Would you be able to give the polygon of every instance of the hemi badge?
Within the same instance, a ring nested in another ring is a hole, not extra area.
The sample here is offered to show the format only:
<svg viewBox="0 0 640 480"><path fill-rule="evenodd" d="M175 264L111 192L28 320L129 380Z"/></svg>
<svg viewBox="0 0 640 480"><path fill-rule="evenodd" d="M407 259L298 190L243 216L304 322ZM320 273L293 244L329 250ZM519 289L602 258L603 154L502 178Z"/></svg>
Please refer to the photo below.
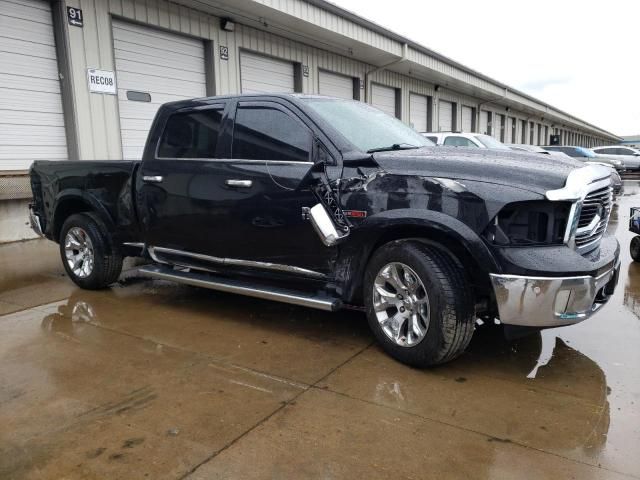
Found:
<svg viewBox="0 0 640 480"><path fill-rule="evenodd" d="M344 213L345 217L354 218L364 218L368 215L366 211L354 210L345 210Z"/></svg>

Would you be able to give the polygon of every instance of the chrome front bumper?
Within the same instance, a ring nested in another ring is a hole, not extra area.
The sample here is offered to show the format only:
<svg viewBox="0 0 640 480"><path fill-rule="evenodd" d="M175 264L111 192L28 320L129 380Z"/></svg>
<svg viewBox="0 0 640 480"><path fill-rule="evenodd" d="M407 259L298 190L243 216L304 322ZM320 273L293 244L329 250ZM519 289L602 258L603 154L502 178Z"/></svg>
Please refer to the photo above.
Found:
<svg viewBox="0 0 640 480"><path fill-rule="evenodd" d="M36 215L32 208L30 205L29 210L29 215L31 228L40 236L44 236L42 229L40 220L37 214Z"/></svg>
<svg viewBox="0 0 640 480"><path fill-rule="evenodd" d="M617 283L620 265L619 261L615 267L598 276L554 277L528 277L513 275L490 274L493 286L501 322L508 325L514 325L545 328L574 324L587 319L605 303L613 292Z"/></svg>

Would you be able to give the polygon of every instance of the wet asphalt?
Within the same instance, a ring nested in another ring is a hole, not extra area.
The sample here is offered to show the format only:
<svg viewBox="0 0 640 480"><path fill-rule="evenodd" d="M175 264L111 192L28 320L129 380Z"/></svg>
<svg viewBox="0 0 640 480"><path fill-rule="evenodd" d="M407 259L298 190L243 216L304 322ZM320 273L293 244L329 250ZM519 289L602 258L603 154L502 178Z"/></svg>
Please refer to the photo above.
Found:
<svg viewBox="0 0 640 480"><path fill-rule="evenodd" d="M0 245L0 479L148 479L433 478L548 478L605 479L640 478L640 264L632 264L627 247L633 235L627 231L629 206L640 206L640 181L627 181L609 227L623 245L620 284L611 301L594 317L576 326L550 330L509 343L495 327L478 328L467 354L450 364L429 370L414 370L393 361L374 343L362 314L355 312L328 313L141 278L130 268L112 289L95 292L79 290L64 276L55 244L42 240Z"/></svg>

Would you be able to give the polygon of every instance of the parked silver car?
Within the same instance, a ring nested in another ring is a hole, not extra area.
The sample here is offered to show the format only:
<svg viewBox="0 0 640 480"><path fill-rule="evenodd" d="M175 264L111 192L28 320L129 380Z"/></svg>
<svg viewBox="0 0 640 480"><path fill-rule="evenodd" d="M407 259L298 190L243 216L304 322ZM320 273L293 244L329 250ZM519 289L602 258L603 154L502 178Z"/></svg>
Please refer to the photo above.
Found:
<svg viewBox="0 0 640 480"><path fill-rule="evenodd" d="M524 151L534 153L538 153L543 154L550 155L551 152L539 146L534 145L520 144L504 144L511 149L517 151Z"/></svg>
<svg viewBox="0 0 640 480"><path fill-rule="evenodd" d="M539 146L524 144L505 144L511 149L517 151L524 151L533 153L537 153L551 156L557 158L561 158L565 159L570 158L567 154L559 151L551 151Z"/></svg>
<svg viewBox="0 0 640 480"><path fill-rule="evenodd" d="M623 161L627 170L637 171L640 170L640 150L635 148L624 146L608 146L604 147L595 147L591 149L597 154L619 159Z"/></svg>
<svg viewBox="0 0 640 480"><path fill-rule="evenodd" d="M625 165L623 161L612 156L600 155L597 154L591 149L579 146L561 146L555 145L553 146L543 146L544 149L550 151L557 151L562 152L571 157L587 162L598 162L605 163L613 167L619 172L625 171Z"/></svg>

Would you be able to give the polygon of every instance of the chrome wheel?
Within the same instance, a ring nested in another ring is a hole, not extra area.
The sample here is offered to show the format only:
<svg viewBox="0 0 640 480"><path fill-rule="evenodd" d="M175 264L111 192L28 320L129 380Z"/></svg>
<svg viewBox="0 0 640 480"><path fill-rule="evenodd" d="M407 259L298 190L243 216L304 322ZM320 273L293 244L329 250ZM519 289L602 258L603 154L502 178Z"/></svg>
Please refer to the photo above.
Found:
<svg viewBox="0 0 640 480"><path fill-rule="evenodd" d="M79 227L73 227L66 234L64 246L67 263L74 275L80 278L85 278L92 274L94 266L94 252L91 240L85 230Z"/></svg>
<svg viewBox="0 0 640 480"><path fill-rule="evenodd" d="M402 263L392 262L383 267L376 276L373 287L373 305L376 317L384 333L397 345L405 347L410 347L422 342L428 330L430 319L430 310L428 294L421 280L414 270Z"/></svg>

